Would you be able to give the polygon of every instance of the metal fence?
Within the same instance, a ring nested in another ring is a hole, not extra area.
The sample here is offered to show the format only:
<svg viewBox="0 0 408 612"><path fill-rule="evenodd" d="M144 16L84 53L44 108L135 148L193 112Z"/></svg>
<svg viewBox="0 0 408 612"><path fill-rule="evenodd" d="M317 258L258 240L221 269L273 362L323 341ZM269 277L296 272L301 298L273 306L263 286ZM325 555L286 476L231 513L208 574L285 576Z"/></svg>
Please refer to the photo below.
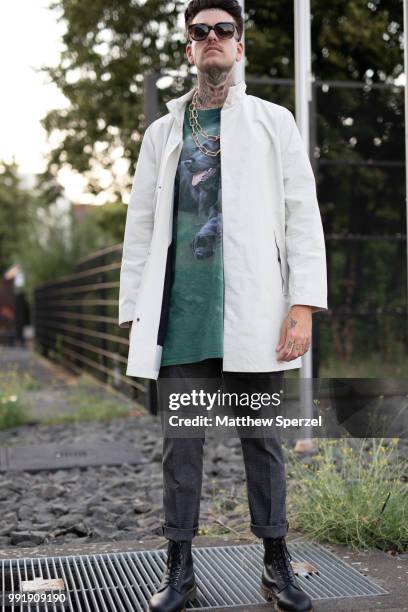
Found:
<svg viewBox="0 0 408 612"><path fill-rule="evenodd" d="M122 252L122 243L101 250L79 260L74 273L51 282L44 283L36 288L34 294L33 314L36 333L35 344L38 351L78 374L87 372L105 383L138 399L148 406L151 412L156 412L156 398L154 381L142 381L125 375L129 342L127 329L118 328L118 302L119 280Z"/></svg>
<svg viewBox="0 0 408 612"><path fill-rule="evenodd" d="M118 244L99 251L79 260L74 273L39 286L35 290L33 311L36 334L36 348L43 354L77 373L87 372L111 386L147 403L151 412L156 413L156 382L137 379L125 375L128 352L128 330L118 327L118 307L119 277L123 244ZM406 308L366 308L344 303L315 316L313 354L314 377L318 376L320 353L320 336L323 328L333 319L364 318L368 317L372 319L388 317L401 321L407 317ZM326 235L326 244L364 241L364 236L344 235ZM382 236L369 237L382 242L405 243L405 236Z"/></svg>

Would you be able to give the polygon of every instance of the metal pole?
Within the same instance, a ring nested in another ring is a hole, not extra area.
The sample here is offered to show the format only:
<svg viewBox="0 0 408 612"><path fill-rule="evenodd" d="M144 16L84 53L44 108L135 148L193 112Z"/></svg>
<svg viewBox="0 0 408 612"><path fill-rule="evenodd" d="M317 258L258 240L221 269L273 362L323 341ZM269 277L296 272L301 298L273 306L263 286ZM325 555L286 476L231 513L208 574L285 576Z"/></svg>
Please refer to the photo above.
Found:
<svg viewBox="0 0 408 612"><path fill-rule="evenodd" d="M310 131L310 107L312 100L311 44L311 25L310 0L295 0L294 9L295 53L295 86L296 108L296 121L300 132L309 153ZM313 390L312 343L311 339L310 350L301 358L300 381L300 406L303 414L307 419L313 416ZM299 451L309 450L313 446L309 427L303 439L297 442L295 449Z"/></svg>
<svg viewBox="0 0 408 612"><path fill-rule="evenodd" d="M244 45L244 52L242 57L240 61L235 64L234 71L234 82L237 83L245 79L245 25L244 28L241 40ZM242 14L244 18L245 3L244 0L239 0L239 4L241 5L242 9Z"/></svg>
<svg viewBox="0 0 408 612"><path fill-rule="evenodd" d="M144 124L144 129L147 129L152 122L157 118L158 108L158 93L156 83L160 77L160 73L153 72L149 72L144 74L144 115L145 119Z"/></svg>
<svg viewBox="0 0 408 612"><path fill-rule="evenodd" d="M406 166L406 223L407 245L407 272L408 270L408 0L404 0L403 7L404 37L404 63L405 85L405 150L406 156L405 160ZM407 275L407 299L408 297L408 273Z"/></svg>

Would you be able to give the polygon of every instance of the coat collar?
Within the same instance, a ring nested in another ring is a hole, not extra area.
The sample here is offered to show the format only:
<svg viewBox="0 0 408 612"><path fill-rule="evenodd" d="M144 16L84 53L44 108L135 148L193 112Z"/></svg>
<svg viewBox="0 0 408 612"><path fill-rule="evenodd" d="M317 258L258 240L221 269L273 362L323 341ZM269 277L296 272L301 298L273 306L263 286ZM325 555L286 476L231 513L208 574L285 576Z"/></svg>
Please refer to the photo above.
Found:
<svg viewBox="0 0 408 612"><path fill-rule="evenodd" d="M176 121L181 125L184 117L185 108L188 102L192 99L195 88L195 86L186 93L178 98L174 98L167 102L166 106L171 114L175 117ZM228 108L234 105L243 99L246 94L246 82L243 80L230 86L227 96L222 109Z"/></svg>

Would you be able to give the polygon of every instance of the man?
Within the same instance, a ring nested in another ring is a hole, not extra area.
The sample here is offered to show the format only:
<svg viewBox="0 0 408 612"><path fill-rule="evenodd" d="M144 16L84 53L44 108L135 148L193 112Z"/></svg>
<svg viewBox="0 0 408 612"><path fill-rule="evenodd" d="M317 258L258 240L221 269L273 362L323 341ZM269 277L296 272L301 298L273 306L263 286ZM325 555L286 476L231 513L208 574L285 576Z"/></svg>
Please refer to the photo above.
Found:
<svg viewBox="0 0 408 612"><path fill-rule="evenodd" d="M261 391L280 389L284 369L300 368L301 356L309 350L312 326L312 312L327 309L325 246L313 172L293 115L284 107L246 94L246 83L233 83L233 68L243 55L241 8L236 0L191 0L185 11L188 62L196 66L198 86L166 104L170 112L152 123L145 132L136 169L127 214L122 261L119 304L119 325L131 328L127 375L157 379L160 398L166 379L179 379L189 388L190 379L222 380L229 388ZM177 438L163 435L164 535L168 540L167 568L157 592L150 598L149 609L156 612L179 612L196 593L191 544L198 527L204 438ZM278 609L302 612L312 609L310 599L300 588L293 571L285 541L288 525L285 512L285 473L281 446L274 437L241 438L247 482L252 532L264 542L264 567L261 584L265 596L276 599Z"/></svg>

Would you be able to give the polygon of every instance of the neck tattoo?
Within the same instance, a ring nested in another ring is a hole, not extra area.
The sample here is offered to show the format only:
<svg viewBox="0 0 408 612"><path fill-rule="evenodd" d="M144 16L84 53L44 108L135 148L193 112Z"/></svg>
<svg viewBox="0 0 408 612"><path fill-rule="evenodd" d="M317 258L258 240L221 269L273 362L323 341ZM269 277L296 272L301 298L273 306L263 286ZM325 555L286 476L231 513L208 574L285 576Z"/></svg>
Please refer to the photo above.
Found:
<svg viewBox="0 0 408 612"><path fill-rule="evenodd" d="M232 78L229 72L218 69L213 69L198 77L198 86L197 107L201 109L216 108L222 107L228 94L229 88L232 84Z"/></svg>

